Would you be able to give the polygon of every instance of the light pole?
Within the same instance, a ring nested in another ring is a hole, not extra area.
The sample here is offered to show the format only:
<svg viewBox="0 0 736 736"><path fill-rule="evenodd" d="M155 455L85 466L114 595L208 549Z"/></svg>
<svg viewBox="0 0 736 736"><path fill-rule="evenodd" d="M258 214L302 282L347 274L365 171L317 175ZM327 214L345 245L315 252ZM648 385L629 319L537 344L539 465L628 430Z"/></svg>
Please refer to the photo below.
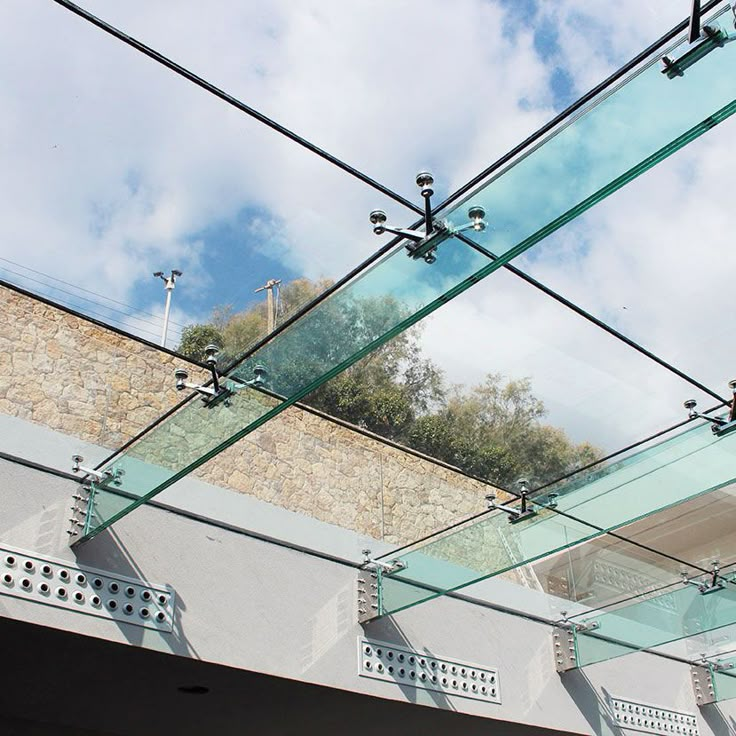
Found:
<svg viewBox="0 0 736 736"><path fill-rule="evenodd" d="M152 276L159 278L164 282L164 286L166 293L165 310L161 341L161 346L165 347L166 343L169 319L171 303L172 293L175 287L177 277L182 276L182 271L173 269L169 277L166 277L162 271L155 272Z"/></svg>
<svg viewBox="0 0 736 736"><path fill-rule="evenodd" d="M274 330L276 318L276 307L274 299L274 288L277 288L281 281L282 280L269 279L265 285L256 289L254 293L257 293L261 291L267 291L267 330L269 335Z"/></svg>

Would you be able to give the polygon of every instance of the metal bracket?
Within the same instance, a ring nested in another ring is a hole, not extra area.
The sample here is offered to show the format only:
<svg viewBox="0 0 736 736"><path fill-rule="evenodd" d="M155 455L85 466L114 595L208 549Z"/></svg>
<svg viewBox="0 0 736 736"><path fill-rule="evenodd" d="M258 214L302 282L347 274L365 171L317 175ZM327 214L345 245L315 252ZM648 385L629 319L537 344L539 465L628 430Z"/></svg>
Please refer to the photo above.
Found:
<svg viewBox="0 0 736 736"><path fill-rule="evenodd" d="M553 628L553 645L556 668L558 673L566 672L578 668L577 653L574 630L571 626L559 625Z"/></svg>
<svg viewBox="0 0 736 736"><path fill-rule="evenodd" d="M407 569L408 564L402 560L396 559L387 561L371 558L371 549L363 549L364 560L362 569L374 571L379 570L385 575L390 575L401 570Z"/></svg>
<svg viewBox="0 0 736 736"><path fill-rule="evenodd" d="M436 252L439 245L446 240L453 234L450 228L445 222L432 220L431 234L418 241L410 243L405 246L409 256L414 260L423 259L426 263L431 264L436 261Z"/></svg>
<svg viewBox="0 0 736 736"><path fill-rule="evenodd" d="M695 411L696 403L694 399L690 399L684 402L685 408L689 409L688 416L689 419L701 419L711 424L711 429L714 434L718 435L727 433L733 429L732 425L736 425L731 419L727 420L720 417L714 417Z"/></svg>
<svg viewBox="0 0 736 736"><path fill-rule="evenodd" d="M457 228L444 221L434 219L432 215L431 197L434 193L432 186L434 182L433 176L429 172L423 171L416 176L416 184L420 187L425 206L423 227L424 231L402 228L386 224L387 220L386 212L380 209L374 210L370 213L370 222L374 225L373 230L376 235L388 233L405 238L410 241L405 246L409 256L415 260L422 259L429 264L436 262L436 254L438 246L453 235L471 229L477 232L485 230L488 224L484 221L485 210L477 205L470 207L468 211L469 222Z"/></svg>
<svg viewBox="0 0 736 736"><path fill-rule="evenodd" d="M684 408L688 410L688 419L701 419L710 423L712 431L716 436L723 436L735 430L736 430L736 379L729 381L728 385L732 392L733 398L730 404L730 410L727 418L719 417L714 417L701 413L696 410L697 402L695 399L688 399L683 404Z"/></svg>
<svg viewBox="0 0 736 736"><path fill-rule="evenodd" d="M362 624L372 620L380 616L380 593L379 589L380 583L378 571L362 570L358 574L357 586L358 594L358 622Z"/></svg>
<svg viewBox="0 0 736 736"><path fill-rule="evenodd" d="M514 508L496 503L496 498L495 494L490 494L485 497L488 504L489 510L496 510L501 511L509 515L509 523L514 524L537 515L537 511L532 507L528 505L529 488L528 487L528 480L522 479L516 482L520 489L519 493L520 505L518 508Z"/></svg>
<svg viewBox="0 0 736 736"><path fill-rule="evenodd" d="M730 420L717 425L715 424L713 425L712 430L714 434L720 437L728 434L736 429L736 420Z"/></svg>
<svg viewBox="0 0 736 736"><path fill-rule="evenodd" d="M72 457L72 473L83 473L84 476L81 482L85 482L88 478L97 483L103 485L112 482L115 486L119 486L123 483L121 479L124 474L123 469L114 469L116 470L107 469L102 471L85 467L80 464L84 461L84 457L76 453Z"/></svg>
<svg viewBox="0 0 736 736"><path fill-rule="evenodd" d="M175 369L176 386L177 390L192 390L201 395L203 403L209 408L213 408L223 402L225 406L231 406L230 398L240 390L247 388L266 388L269 376L267 369L262 365L258 364L253 369L254 378L246 381L238 381L230 379L224 384L216 368L216 357L218 349L213 345L208 345L207 350L207 363L212 373L211 385L201 385L188 382L188 371L182 368Z"/></svg>
<svg viewBox="0 0 736 736"><path fill-rule="evenodd" d="M714 560L711 564L713 569L710 579L706 581L702 581L695 579L688 578L687 573L681 573L682 584L691 585L697 588L701 595L706 595L726 589L725 588L724 579L720 574L719 562Z"/></svg>
<svg viewBox="0 0 736 736"><path fill-rule="evenodd" d="M702 665L695 665L691 666L691 674L694 693L698 706L716 703L716 696L711 667L707 664Z"/></svg>
<svg viewBox="0 0 736 736"><path fill-rule="evenodd" d="M699 36L703 38L697 45L687 51L678 60L667 56L662 57L662 72L670 79L684 76L685 71L714 50L723 46L736 38L735 34L730 34L719 28L711 26L704 26Z"/></svg>
<svg viewBox="0 0 736 736"><path fill-rule="evenodd" d="M587 622L571 624L573 625L575 631L583 633L592 631L596 630L600 628L600 623L596 621L585 621Z"/></svg>

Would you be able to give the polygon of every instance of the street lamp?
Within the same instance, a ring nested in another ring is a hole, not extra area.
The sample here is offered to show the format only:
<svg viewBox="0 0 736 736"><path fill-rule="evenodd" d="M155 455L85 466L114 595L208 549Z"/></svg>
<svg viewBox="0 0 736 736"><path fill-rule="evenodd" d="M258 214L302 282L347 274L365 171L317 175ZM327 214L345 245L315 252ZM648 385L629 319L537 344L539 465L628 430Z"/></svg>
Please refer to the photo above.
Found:
<svg viewBox="0 0 736 736"><path fill-rule="evenodd" d="M161 346L165 348L166 342L171 304L172 293L175 287L176 279L184 274L179 270L173 269L168 277L164 275L163 271L154 272L153 276L161 279L164 283L164 287L166 291L166 297L164 319L161 341Z"/></svg>

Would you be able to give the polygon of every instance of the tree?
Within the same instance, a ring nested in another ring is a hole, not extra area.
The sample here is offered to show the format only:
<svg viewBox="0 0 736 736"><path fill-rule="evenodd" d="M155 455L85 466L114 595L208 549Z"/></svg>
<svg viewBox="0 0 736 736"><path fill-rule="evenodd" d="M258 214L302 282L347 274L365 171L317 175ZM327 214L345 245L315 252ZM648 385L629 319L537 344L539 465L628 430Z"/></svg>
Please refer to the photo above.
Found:
<svg viewBox="0 0 736 736"><path fill-rule="evenodd" d="M201 360L205 342L200 346L200 341L189 337L190 333L195 335L206 334L208 330L218 339L213 341L221 348L219 363L222 367L244 353L267 334L267 319L266 304L260 300L241 312L235 312L231 305L214 308L210 323L188 326L183 332L178 351L196 360ZM279 324L330 286L331 282L327 280L311 281L307 279L298 279L282 286L280 294L280 309L276 319Z"/></svg>
<svg viewBox="0 0 736 736"><path fill-rule="evenodd" d="M422 357L419 345L420 329L417 325L378 348L363 359L320 387L305 398L305 403L390 439L399 440L421 413L438 404L443 398L443 373L429 360Z"/></svg>
<svg viewBox="0 0 736 736"><path fill-rule="evenodd" d="M447 401L437 412L420 417L407 432L406 441L413 448L457 466L469 473L508 487L520 477L528 478L534 486L553 480L600 457L600 451L587 443L572 443L563 430L540 422L546 413L544 404L532 394L530 379L506 380L499 374L489 374L483 383L468 390L463 387L455 387Z"/></svg>
<svg viewBox="0 0 736 736"><path fill-rule="evenodd" d="M222 333L217 327L211 324L197 324L185 327L182 332L179 346L177 347L178 352L197 361L202 361L204 357L205 347L210 344L221 346L224 341Z"/></svg>
<svg viewBox="0 0 736 736"><path fill-rule="evenodd" d="M535 486L551 481L600 457L600 451L588 444L573 444L563 430L542 422L546 412L543 402L534 396L529 378L507 380L499 374L489 374L482 383L469 389L458 385L448 391L441 370L421 353L421 326L415 324L306 395L304 403L451 464L471 474L507 487L524 475ZM390 296L358 296L344 290L323 301L281 335L235 369L239 378L250 379L257 363L268 370L271 390L286 397L299 392L408 317L409 309ZM205 344L219 340L224 356L219 365L239 355L267 334L266 305L259 303L237 314L230 307L216 310L210 325L197 325L185 330L179 350L200 360ZM291 314L330 285L298 279L282 288L283 313Z"/></svg>

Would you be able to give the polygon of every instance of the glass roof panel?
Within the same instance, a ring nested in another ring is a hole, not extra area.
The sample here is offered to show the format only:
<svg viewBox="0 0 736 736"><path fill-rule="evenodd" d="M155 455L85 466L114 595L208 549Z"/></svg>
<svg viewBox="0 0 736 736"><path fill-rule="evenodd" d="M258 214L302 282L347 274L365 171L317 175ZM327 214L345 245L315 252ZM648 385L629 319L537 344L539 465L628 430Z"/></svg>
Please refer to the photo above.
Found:
<svg viewBox="0 0 736 736"><path fill-rule="evenodd" d="M298 400L327 380L443 303L448 290L467 279L489 262L488 258L456 239L443 259L432 265L407 257L403 247L394 248L389 254L344 287L323 301L232 370L225 383L230 393L222 400L205 404L200 398L193 398L180 410L146 434L105 468L116 480L97 485L85 533L87 538L106 527L121 515L182 477ZM120 491L135 499L127 504L121 504Z"/></svg>
<svg viewBox="0 0 736 736"><path fill-rule="evenodd" d="M736 623L715 629L694 633L685 638L672 641L657 647L657 652L677 658L696 663L702 662L706 660L713 662L720 660L726 660L736 655ZM734 573L736 567L732 564L720 568L719 573L732 581L736 580ZM706 526L699 529L685 530L686 534L700 538L710 533Z"/></svg>
<svg viewBox="0 0 736 736"><path fill-rule="evenodd" d="M104 469L111 477L97 485L82 541L97 533L122 515L188 473L398 333L431 312L700 135L736 111L733 77L728 73L732 50L718 48L733 29L732 19L722 15L718 40L709 43L715 52L704 56L680 78L660 73L653 63L634 75L500 175L465 203L485 205L492 225L482 238L500 258L493 260L455 238L437 237L408 259L402 245L264 345L231 372L228 399L203 406L198 398L164 421ZM457 207L449 214L451 230L467 225ZM122 509L118 498L106 498L114 491L121 491L135 499ZM436 245L436 257L425 262L417 255ZM672 52L677 58L685 49L683 45Z"/></svg>
<svg viewBox="0 0 736 736"><path fill-rule="evenodd" d="M619 533L635 543L642 543L663 553L704 569L710 569L714 560L722 569L732 566L736 559L736 488L732 483L674 506L620 529Z"/></svg>
<svg viewBox="0 0 736 736"><path fill-rule="evenodd" d="M389 576L384 576L383 613L390 613L528 563L602 534L733 482L736 450L736 434L715 438L709 426L701 425L615 463L601 466L596 471L559 485L555 490L557 496L538 499L532 503L537 515L511 524L506 513L496 512L415 546L393 558L399 559L407 567ZM550 501L556 504L554 509L544 508Z"/></svg>
<svg viewBox="0 0 736 736"><path fill-rule="evenodd" d="M735 33L733 16L724 9L710 25L719 32L719 42L707 42L699 48L714 50L678 74L663 73L659 60L655 59L531 151L527 153L465 200L466 205L484 207L490 227L473 237L499 256L509 254L516 256L580 215L585 211L736 112L736 83L733 72L736 55L736 44L727 42ZM694 59L684 40L667 53L671 59ZM464 225L465 210L455 207L448 219L456 227Z"/></svg>
<svg viewBox="0 0 736 736"><path fill-rule="evenodd" d="M593 628L576 630L575 635L578 666L582 667L638 650L654 648L673 641L736 623L736 586L722 578L723 587L704 594L695 584L676 583L665 592L638 600L610 610L572 619L573 624L585 626L591 624ZM703 575L698 581L708 585L709 578Z"/></svg>
<svg viewBox="0 0 736 736"><path fill-rule="evenodd" d="M518 566L490 578L485 578L467 587L461 585L463 595L473 600L485 602L511 612L531 615L556 622L565 616L589 614L596 609L629 600L632 596L656 592L670 585L684 573L693 578L703 573L701 569L626 540L603 535L564 549L529 565ZM443 593L420 581L412 583L408 572L402 577L396 574L383 575L381 579L383 613L394 613L388 607L406 608ZM493 548L505 546L505 538L493 538L489 533L491 552L476 550L476 559L490 558ZM463 570L447 564L444 568L447 580L453 573L457 580L463 581Z"/></svg>
<svg viewBox="0 0 736 736"><path fill-rule="evenodd" d="M679 579L682 574L692 577L711 569L715 560L725 572L731 570L736 547L732 532L734 525L732 500L733 486L727 486L681 503L617 529L615 533L602 535L565 549L522 567L464 588L464 595L488 602L503 601L504 606L512 610L557 621L564 616L586 613L621 602L636 595L657 590ZM674 656L691 660L736 649L736 627L727 627L716 632L691 637L664 647L665 652Z"/></svg>
<svg viewBox="0 0 736 736"><path fill-rule="evenodd" d="M722 701L736 698L736 672L734 668L736 668L736 659L729 659L719 663L727 669L719 670L712 670L711 675L714 686L715 701Z"/></svg>

